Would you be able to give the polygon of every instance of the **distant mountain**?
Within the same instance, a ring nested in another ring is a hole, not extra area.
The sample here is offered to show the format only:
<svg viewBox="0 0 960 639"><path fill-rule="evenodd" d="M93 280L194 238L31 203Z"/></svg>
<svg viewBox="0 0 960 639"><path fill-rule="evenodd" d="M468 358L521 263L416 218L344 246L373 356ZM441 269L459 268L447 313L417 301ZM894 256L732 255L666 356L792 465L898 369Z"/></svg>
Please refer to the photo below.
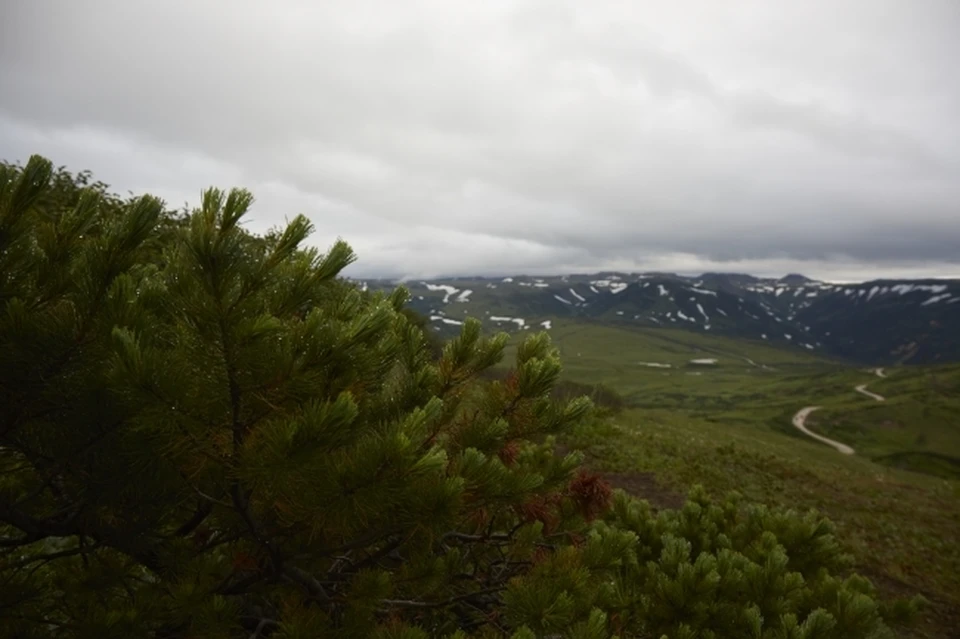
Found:
<svg viewBox="0 0 960 639"><path fill-rule="evenodd" d="M403 283L413 292L411 307L428 316L438 331L454 331L468 316L479 317L488 328L512 331L537 330L559 320L582 319L636 327L672 327L766 341L794 348L800 348L865 364L926 363L960 360L960 280L880 280L856 284L831 284L792 274L780 279L759 278L743 274L708 273L695 278L663 273L635 274L611 273L541 277L519 276L500 278L465 277ZM363 283L373 289L392 289L397 283L384 280L368 280Z"/></svg>

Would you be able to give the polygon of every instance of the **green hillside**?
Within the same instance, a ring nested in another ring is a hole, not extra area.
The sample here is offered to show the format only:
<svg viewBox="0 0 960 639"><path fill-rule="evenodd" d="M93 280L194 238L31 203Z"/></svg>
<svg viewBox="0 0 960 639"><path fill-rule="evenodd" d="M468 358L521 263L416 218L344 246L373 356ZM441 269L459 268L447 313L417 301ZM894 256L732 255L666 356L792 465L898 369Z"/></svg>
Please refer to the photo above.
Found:
<svg viewBox="0 0 960 639"><path fill-rule="evenodd" d="M565 445L587 451L589 462L618 484L659 506L674 506L689 487L701 483L717 494L734 489L753 499L802 509L817 508L836 521L863 571L890 593L921 592L934 603L919 636L943 636L944 629L960 623L960 511L960 366L892 368L878 373L792 350L781 350L756 342L661 329L623 329L597 324L568 322L554 326L550 332L561 353L569 380L606 386L621 393L630 407L607 423L591 427L566 440ZM797 411L809 405L823 406L807 423L811 429L855 448L855 455L845 456L799 432L790 421ZM886 400L878 401L854 390L862 384ZM716 359L714 364L691 364L694 359Z"/></svg>
<svg viewBox="0 0 960 639"><path fill-rule="evenodd" d="M859 395L833 397L811 424L816 431L850 444L863 454L881 463L945 477L960 478L960 365L921 368L905 367L886 371L887 377L871 379L868 389L886 398L880 403Z"/></svg>
<svg viewBox="0 0 960 639"><path fill-rule="evenodd" d="M816 431L854 447L861 456L897 463L902 466L910 462L897 453L926 454L960 459L960 366L884 368L882 378L872 369L855 368L844 363L795 350L785 350L756 342L668 329L628 329L596 323L562 322L552 327L549 334L561 353L566 377L575 381L606 386L623 395L632 407L650 410L670 410L673 414L707 419L724 424L759 427L794 438L807 439L790 424L791 417L800 409L813 404L823 409L811 415L809 425ZM913 470L942 474L942 468L912 463ZM886 399L880 402L854 390L860 385Z"/></svg>

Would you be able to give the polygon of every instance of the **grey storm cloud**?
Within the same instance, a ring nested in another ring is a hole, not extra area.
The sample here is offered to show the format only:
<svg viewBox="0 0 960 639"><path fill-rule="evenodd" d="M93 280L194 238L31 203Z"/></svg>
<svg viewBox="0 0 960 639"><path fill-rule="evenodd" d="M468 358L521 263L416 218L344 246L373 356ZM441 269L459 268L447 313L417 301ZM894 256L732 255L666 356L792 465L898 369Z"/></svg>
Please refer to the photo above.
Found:
<svg viewBox="0 0 960 639"><path fill-rule="evenodd" d="M770 275L792 270L833 279L960 274L960 164L960 4L954 0L816 0L776 4L765 0L652 2L533 0L460 1L448 0L241 1L169 0L165 2L6 0L0 9L0 158L19 162L37 152L73 169L90 169L117 189L157 193L174 205L195 203L203 187L245 185L258 197L248 225L261 231L302 212L314 221L319 246L342 235L361 255L352 273L385 276L578 271L594 269L743 270Z"/></svg>

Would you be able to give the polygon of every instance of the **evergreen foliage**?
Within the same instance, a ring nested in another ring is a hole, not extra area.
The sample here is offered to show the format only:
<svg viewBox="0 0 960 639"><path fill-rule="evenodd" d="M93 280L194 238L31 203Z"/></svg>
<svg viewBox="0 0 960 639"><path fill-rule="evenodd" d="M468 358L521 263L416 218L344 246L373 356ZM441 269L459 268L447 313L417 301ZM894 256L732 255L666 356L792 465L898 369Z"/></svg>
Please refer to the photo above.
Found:
<svg viewBox="0 0 960 639"><path fill-rule="evenodd" d="M502 357L506 336L485 337L474 319L434 357L417 319L404 311L407 292L368 295L336 276L355 256L342 241L325 253L303 246L312 226L302 215L265 239L251 235L240 225L253 200L248 191L207 190L198 209L181 219L149 195L123 201L35 156L24 167L0 165L0 620L0 635L11 637L498 637L755 637L772 638L885 637L915 606L878 604L869 581L852 575L828 521L741 503L735 496L716 502L697 491L682 510L656 513L579 467L578 455L555 456L552 437L589 418L592 404L584 398L559 401L551 396L561 368L546 334L531 335L519 347L510 373L502 381L484 376Z"/></svg>

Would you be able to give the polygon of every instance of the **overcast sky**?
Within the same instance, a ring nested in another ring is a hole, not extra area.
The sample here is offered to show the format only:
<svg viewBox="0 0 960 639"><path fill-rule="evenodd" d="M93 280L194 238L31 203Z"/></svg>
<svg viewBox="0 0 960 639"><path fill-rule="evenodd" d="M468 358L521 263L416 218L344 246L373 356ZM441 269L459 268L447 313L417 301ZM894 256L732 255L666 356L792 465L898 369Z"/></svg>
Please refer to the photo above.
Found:
<svg viewBox="0 0 960 639"><path fill-rule="evenodd" d="M483 0L165 0L161 2L0 0L0 159L23 161L36 152L74 170L89 169L119 192L153 192L173 205L196 204L205 186L246 186L258 199L248 225L259 232L304 212L318 228L311 240L322 247L343 236L360 255L352 276L430 277L435 275L581 272L601 269L751 272L767 276L795 272L838 280L960 275L960 1L956 0Z"/></svg>

